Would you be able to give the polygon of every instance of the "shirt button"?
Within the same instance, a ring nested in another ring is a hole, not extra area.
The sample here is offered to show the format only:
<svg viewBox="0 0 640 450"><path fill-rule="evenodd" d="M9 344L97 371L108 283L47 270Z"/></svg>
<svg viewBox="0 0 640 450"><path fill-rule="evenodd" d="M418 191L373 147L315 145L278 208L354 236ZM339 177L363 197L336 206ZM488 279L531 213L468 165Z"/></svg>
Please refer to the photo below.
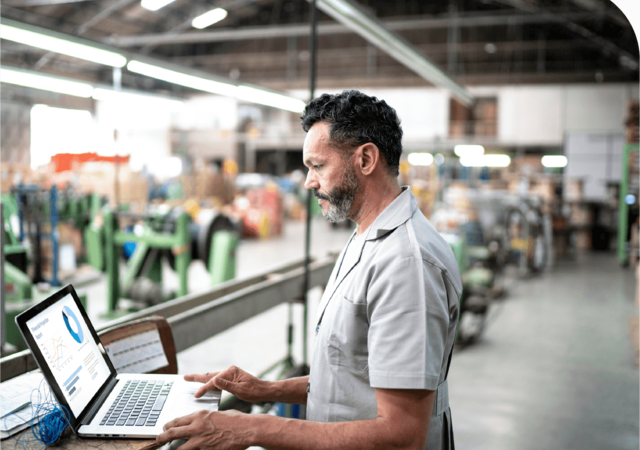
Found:
<svg viewBox="0 0 640 450"><path fill-rule="evenodd" d="M317 325L315 331L315 335L317 336L319 332L320 328L320 325Z"/></svg>

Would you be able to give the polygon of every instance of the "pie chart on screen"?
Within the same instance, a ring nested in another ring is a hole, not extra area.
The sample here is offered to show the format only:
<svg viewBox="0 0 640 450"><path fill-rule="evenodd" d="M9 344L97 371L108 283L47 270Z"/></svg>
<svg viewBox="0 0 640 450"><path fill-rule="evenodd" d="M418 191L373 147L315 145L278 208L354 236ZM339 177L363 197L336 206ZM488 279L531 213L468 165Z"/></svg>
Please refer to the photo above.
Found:
<svg viewBox="0 0 640 450"><path fill-rule="evenodd" d="M66 327L74 340L80 344L83 342L83 332L79 322L76 316L72 310L68 306L64 306L64 309L62 313L63 317ZM74 323L73 327L70 321L70 317ZM72 329L75 327L76 330Z"/></svg>

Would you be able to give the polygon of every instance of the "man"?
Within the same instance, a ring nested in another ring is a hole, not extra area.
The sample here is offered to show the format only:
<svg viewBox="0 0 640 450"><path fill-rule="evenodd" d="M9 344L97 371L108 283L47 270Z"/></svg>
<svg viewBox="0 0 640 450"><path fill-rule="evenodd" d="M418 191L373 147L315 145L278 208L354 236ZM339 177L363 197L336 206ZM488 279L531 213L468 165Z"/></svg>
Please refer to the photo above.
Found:
<svg viewBox="0 0 640 450"><path fill-rule="evenodd" d="M345 91L337 95L323 95L309 103L302 117L303 128L307 131L303 152L304 163L309 168L305 188L312 189L328 221L352 220L358 225L356 231L338 259L321 302L310 376L272 382L260 380L233 366L221 372L184 376L187 380L205 383L196 394L197 398L213 387L226 390L246 401L257 402L270 400L307 405L307 421L232 412L200 412L169 422L157 441L162 443L179 438L189 438L183 449L200 448L243 449L254 445L272 449L454 449L446 380L456 330L461 282L453 252L418 209L410 189L400 186L397 179L401 147L402 132L396 112L384 102L356 91Z"/></svg>

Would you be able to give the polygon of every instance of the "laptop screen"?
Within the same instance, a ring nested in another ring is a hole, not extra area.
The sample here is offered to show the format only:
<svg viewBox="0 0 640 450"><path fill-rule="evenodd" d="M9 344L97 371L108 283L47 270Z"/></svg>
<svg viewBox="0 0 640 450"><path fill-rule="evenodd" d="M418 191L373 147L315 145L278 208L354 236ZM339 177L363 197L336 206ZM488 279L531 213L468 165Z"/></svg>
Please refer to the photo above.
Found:
<svg viewBox="0 0 640 450"><path fill-rule="evenodd" d="M27 321L26 324L60 390L64 396L74 416L78 417L87 405L95 396L108 378L111 373L103 352L99 348L90 330L88 325L70 293L69 293Z"/></svg>

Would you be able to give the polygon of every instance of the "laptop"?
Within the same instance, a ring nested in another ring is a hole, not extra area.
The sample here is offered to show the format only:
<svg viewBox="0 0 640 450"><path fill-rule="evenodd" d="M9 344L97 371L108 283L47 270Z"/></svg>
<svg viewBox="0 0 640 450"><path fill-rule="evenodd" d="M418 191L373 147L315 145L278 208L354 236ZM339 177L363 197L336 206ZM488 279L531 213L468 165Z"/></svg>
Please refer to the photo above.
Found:
<svg viewBox="0 0 640 450"><path fill-rule="evenodd" d="M211 391L198 400L192 397L201 384L186 381L179 375L133 374L118 374L107 354L72 285L67 285L59 291L16 317L15 321L56 398L70 413L69 423L76 435L84 437L154 438L162 432L163 425L174 419L203 409L214 411L218 409L221 391Z"/></svg>

